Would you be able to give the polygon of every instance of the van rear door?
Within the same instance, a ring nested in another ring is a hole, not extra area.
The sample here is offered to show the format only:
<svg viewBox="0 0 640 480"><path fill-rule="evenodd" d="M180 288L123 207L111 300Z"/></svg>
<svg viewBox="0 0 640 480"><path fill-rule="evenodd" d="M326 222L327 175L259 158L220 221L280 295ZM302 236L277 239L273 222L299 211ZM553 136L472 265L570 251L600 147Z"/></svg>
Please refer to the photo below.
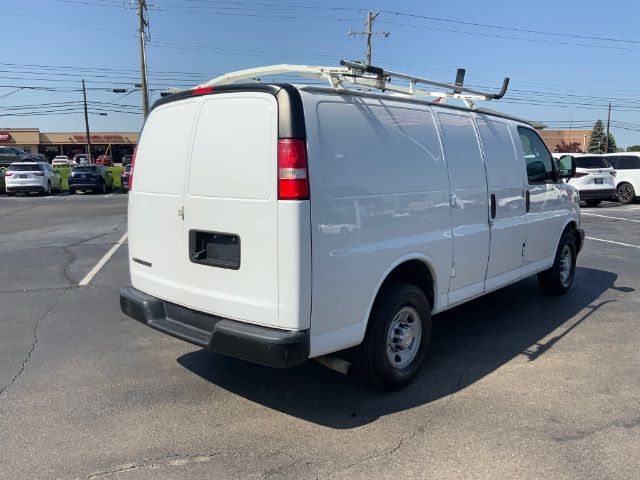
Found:
<svg viewBox="0 0 640 480"><path fill-rule="evenodd" d="M229 318L278 327L278 209L277 184L278 106L275 96L266 93L246 91L233 93L221 93L202 97L202 106L194 133L192 153L188 171L184 202L184 224L186 241L180 257L186 274L184 281L184 301L194 308Z"/></svg>

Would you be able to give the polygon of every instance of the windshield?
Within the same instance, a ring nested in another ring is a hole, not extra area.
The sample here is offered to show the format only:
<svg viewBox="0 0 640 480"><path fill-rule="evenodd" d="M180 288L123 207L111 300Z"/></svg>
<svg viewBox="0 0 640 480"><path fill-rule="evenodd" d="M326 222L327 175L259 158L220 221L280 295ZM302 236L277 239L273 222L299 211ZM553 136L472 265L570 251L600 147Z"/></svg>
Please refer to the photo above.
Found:
<svg viewBox="0 0 640 480"><path fill-rule="evenodd" d="M97 168L94 166L80 166L73 169L74 172L97 172Z"/></svg>
<svg viewBox="0 0 640 480"><path fill-rule="evenodd" d="M608 168L611 166L606 159L603 157L592 156L594 157L575 157L576 168Z"/></svg>
<svg viewBox="0 0 640 480"><path fill-rule="evenodd" d="M37 164L14 164L9 167L9 171L40 171L40 166Z"/></svg>

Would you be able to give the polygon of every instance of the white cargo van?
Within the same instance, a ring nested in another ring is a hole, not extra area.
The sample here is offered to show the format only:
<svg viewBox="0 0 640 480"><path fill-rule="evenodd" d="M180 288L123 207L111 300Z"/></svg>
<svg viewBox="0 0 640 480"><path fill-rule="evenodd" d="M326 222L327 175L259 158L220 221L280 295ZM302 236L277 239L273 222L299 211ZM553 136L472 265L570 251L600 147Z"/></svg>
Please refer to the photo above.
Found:
<svg viewBox="0 0 640 480"><path fill-rule="evenodd" d="M253 83L200 87L163 98L155 104L143 129L131 173L129 205L129 253L132 286L121 289L120 305L126 314L151 327L194 344L243 359L275 367L287 367L352 347L356 370L376 386L391 390L406 385L415 375L424 358L430 338L432 315L537 273L543 291L558 295L570 289L584 234L580 227L577 189L561 181L576 171L570 160L561 172L532 126L510 117L471 109L437 105L416 99L337 88Z"/></svg>

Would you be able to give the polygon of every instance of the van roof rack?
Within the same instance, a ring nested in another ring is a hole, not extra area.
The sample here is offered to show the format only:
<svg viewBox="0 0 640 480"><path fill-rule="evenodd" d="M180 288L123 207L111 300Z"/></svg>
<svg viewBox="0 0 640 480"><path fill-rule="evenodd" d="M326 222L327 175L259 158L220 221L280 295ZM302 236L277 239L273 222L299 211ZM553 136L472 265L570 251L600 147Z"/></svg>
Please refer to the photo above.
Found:
<svg viewBox="0 0 640 480"><path fill-rule="evenodd" d="M295 65L283 64L254 68L228 73L198 85L196 88L229 84L265 76L292 73L305 77L328 81L331 87L337 90L349 89L350 85L408 96L434 97L439 99L454 98L462 100L468 108L475 109L474 101L485 101L501 99L506 93L510 78L505 78L499 93L489 93L469 88L464 86L465 69L458 69L454 84L435 81L398 72L389 71L382 68L350 61L340 60L341 67ZM428 85L452 91L433 91L416 88L417 85ZM393 80L409 82L407 86L391 83Z"/></svg>

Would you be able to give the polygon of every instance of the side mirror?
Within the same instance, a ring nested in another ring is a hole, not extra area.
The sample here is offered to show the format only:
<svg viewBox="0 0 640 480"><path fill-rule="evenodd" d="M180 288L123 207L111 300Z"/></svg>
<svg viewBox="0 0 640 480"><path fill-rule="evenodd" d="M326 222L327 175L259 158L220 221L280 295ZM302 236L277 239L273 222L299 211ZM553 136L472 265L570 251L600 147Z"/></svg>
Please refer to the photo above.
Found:
<svg viewBox="0 0 640 480"><path fill-rule="evenodd" d="M560 158L557 163L558 169L558 174L559 178L564 179L574 178L576 171L576 167L575 158L570 155L565 155Z"/></svg>

